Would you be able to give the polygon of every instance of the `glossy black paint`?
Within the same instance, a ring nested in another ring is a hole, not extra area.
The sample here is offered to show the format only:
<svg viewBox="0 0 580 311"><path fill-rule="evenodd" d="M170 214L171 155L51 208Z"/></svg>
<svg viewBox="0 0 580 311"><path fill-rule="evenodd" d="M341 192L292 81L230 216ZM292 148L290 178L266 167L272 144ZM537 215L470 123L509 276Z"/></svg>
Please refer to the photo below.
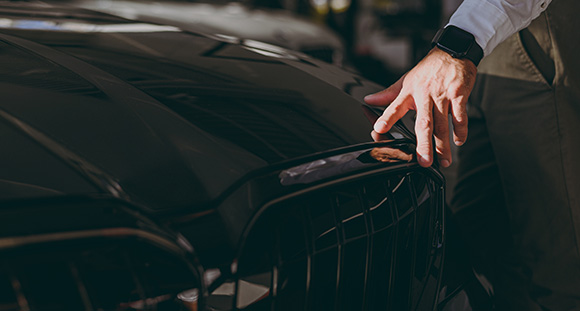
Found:
<svg viewBox="0 0 580 311"><path fill-rule="evenodd" d="M421 173L404 170L395 170L390 179L385 180L383 175L368 176L334 186L325 187L267 206L250 232L245 246L238 262L239 280L248 280L253 276L268 273L276 283L267 303L277 310L378 310L382 309L405 310L424 309L434 305L441 271L443 250L439 240L443 231L436 227L442 220L442 210L431 209L442 199L439 184ZM396 196L403 192L408 194L409 202L396 200ZM400 208L408 210L403 214L397 213Z"/></svg>
<svg viewBox="0 0 580 311"><path fill-rule="evenodd" d="M362 95L378 87L323 63L308 60L268 57L249 51L247 47L174 31L125 33L56 31L56 41L51 31L35 29L9 29L5 31L36 42L3 35L0 48L7 63L1 70L5 98L1 107L6 121L61 158L74 157L67 163L89 163L100 168L100 173L84 172L85 178L92 179L89 175L99 174L115 181L114 187L132 200L156 210L204 204L218 196L234 182L252 171L287 159L362 142L369 141L370 125L363 116L360 103L346 93ZM98 16L89 19L84 14L81 21L90 25L111 20L98 21ZM135 24L127 21L118 21L119 26ZM56 142L39 136L58 137ZM39 133L33 133L26 128L35 128ZM76 167L76 171L93 169ZM106 188L111 185L97 185Z"/></svg>
<svg viewBox="0 0 580 311"><path fill-rule="evenodd" d="M0 17L10 26L0 31L0 55L7 64L0 67L0 143L7 152L0 153L0 206L34 203L45 211L62 210L45 220L56 225L72 222L80 228L90 226L89 222L74 222L82 214L91 218L90 208L66 201L74 197L89 202L113 201L145 219L152 219L183 235L192 244L204 274L200 301L219 310L242 309L375 309L386 308L423 310L447 298L439 295L444 249L443 178L436 169L419 167L414 156L414 136L399 123L378 143L371 141L370 133L377 111L363 105L361 97L382 88L336 67L280 49L211 38L160 25L144 24L82 10L26 5L4 4L0 6ZM6 231L6 236L25 234ZM24 218L13 223L27 223Z"/></svg>
<svg viewBox="0 0 580 311"><path fill-rule="evenodd" d="M125 204L112 200L100 200L70 197L65 199L60 198L3 203L0 209L2 224L0 239L0 308L4 310L131 310L147 308L163 308L167 310L183 310L184 306L197 303L184 301L179 295L201 293L205 291L201 278L203 271L193 254L191 246L182 238L164 229ZM198 298L200 303L204 302L203 297Z"/></svg>

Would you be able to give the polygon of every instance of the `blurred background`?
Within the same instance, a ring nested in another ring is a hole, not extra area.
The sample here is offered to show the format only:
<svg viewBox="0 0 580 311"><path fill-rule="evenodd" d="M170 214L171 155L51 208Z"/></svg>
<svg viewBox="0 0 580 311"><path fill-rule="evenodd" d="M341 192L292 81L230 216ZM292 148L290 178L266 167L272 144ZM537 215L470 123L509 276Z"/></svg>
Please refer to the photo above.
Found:
<svg viewBox="0 0 580 311"><path fill-rule="evenodd" d="M420 60L429 51L431 40L438 29L446 24L453 11L458 7L462 0L248 0L244 2L249 6L285 10L308 19L331 29L340 37L344 45L345 53L343 61L346 67L353 67L364 76L382 85L388 85L394 82L405 72Z"/></svg>

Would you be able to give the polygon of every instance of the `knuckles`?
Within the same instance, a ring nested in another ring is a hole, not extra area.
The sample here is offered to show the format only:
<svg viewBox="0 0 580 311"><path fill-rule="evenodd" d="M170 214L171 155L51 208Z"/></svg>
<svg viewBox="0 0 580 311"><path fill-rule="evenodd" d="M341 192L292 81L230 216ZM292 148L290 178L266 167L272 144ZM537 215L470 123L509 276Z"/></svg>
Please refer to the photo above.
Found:
<svg viewBox="0 0 580 311"><path fill-rule="evenodd" d="M429 131L432 129L433 123L431 119L430 118L422 117L423 118L418 118L415 122L415 128L416 132L423 131Z"/></svg>

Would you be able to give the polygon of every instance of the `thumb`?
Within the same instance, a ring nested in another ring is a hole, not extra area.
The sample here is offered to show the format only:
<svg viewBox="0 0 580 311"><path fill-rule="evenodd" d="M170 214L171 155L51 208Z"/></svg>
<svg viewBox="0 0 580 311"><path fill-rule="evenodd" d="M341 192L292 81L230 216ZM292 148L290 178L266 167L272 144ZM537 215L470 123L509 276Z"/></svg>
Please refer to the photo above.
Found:
<svg viewBox="0 0 580 311"><path fill-rule="evenodd" d="M372 94L365 96L364 100L367 104L377 106L386 106L393 102L398 95L401 91L403 85L403 81L405 76L402 76L399 80L389 87L384 90L377 93Z"/></svg>

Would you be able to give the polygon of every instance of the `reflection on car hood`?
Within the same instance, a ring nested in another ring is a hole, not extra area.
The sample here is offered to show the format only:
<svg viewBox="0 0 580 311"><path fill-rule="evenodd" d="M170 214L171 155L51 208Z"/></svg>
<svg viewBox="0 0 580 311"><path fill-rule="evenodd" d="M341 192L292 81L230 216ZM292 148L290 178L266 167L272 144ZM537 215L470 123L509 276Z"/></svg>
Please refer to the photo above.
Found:
<svg viewBox="0 0 580 311"><path fill-rule="evenodd" d="M71 11L59 16L56 9L48 10L30 6L20 8L18 13L0 8L0 19L19 25L18 20L35 21L25 28L9 26L0 30L0 51L3 61L0 71L0 85L3 96L0 107L0 199L95 193L104 193L142 204L156 210L199 205L216 198L235 182L252 171L302 156L369 141L371 127L362 110L362 97L380 87L332 66L261 46L238 44L180 32L174 29L138 27L147 31L129 31L131 21L115 20L85 11ZM57 28L64 22L99 26L90 31ZM99 31L106 23L108 31Z"/></svg>

